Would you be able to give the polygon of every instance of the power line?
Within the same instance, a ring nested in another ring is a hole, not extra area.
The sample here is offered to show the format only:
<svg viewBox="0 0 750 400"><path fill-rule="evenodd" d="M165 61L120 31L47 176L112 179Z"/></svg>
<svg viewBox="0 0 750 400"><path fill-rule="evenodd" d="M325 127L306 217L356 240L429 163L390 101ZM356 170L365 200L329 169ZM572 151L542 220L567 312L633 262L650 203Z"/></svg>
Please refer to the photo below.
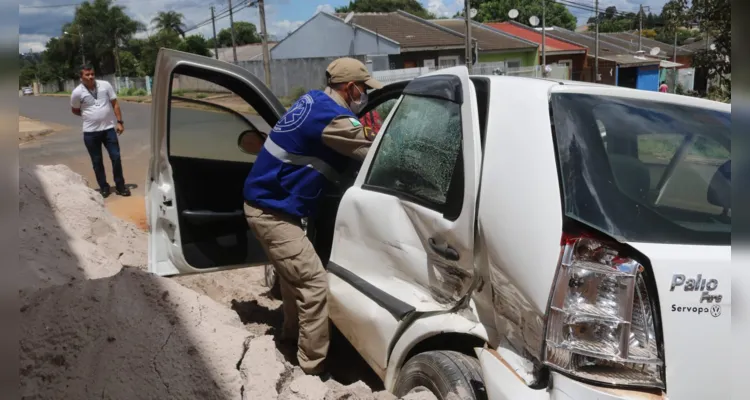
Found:
<svg viewBox="0 0 750 400"><path fill-rule="evenodd" d="M245 8L249 8L257 5L257 0L253 0L245 3L240 3L232 7L232 13L235 13ZM212 18L207 19L194 25L190 28L185 30L186 33L200 28L208 25L212 23ZM229 6L226 9L220 12L215 16L215 20L219 20L228 17L230 13L229 10Z"/></svg>

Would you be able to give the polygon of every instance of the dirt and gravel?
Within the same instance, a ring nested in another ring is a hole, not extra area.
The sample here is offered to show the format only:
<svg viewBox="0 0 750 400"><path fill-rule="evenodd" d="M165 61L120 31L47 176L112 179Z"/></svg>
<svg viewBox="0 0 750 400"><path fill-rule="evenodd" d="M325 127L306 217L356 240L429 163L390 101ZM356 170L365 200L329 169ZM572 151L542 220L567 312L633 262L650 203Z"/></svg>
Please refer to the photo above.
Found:
<svg viewBox="0 0 750 400"><path fill-rule="evenodd" d="M88 187L85 181L66 166L35 166L19 171L20 217L21 316L20 367L22 399L72 398L79 399L275 399L291 400L396 399L378 388L372 372L344 342L334 343L329 356L335 379L322 383L317 377L305 375L295 364L294 349L279 347L275 335L281 322L280 302L270 296L262 283L262 269L247 269L169 279L145 272L147 253L147 234L135 225L115 217L107 210L100 195ZM435 398L423 392L410 395L411 400Z"/></svg>

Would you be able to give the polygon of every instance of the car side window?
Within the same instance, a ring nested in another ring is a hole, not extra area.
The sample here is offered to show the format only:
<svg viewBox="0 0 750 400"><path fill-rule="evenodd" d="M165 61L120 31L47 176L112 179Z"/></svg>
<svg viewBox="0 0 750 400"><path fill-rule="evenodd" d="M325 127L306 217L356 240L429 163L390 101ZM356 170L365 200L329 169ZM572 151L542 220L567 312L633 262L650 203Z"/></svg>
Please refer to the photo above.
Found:
<svg viewBox="0 0 750 400"><path fill-rule="evenodd" d="M445 213L450 208L451 190L457 190L456 182L462 182L461 155L462 134L460 105L446 100L405 95L388 125L382 133L384 135L374 157L364 188L386 192L423 205ZM463 194L462 186L459 191Z"/></svg>
<svg viewBox="0 0 750 400"><path fill-rule="evenodd" d="M213 160L244 162L254 162L255 156L244 152L237 146L240 136L244 131L259 129L263 132L269 132L270 128L257 114L249 104L227 88L199 78L185 75L173 75L169 103L169 156Z"/></svg>

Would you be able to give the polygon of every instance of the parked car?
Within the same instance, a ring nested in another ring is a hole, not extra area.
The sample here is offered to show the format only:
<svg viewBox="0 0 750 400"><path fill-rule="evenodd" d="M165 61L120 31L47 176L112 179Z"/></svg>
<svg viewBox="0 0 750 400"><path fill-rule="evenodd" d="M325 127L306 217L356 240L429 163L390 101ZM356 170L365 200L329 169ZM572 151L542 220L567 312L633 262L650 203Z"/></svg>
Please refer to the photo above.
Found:
<svg viewBox="0 0 750 400"><path fill-rule="evenodd" d="M346 180L325 198L320 216L308 222L308 232L328 270L330 319L384 382L385 388L400 396L425 387L443 399L452 393L463 399L696 399L729 397L730 375L724 366L730 355L730 161L730 105L695 98L585 83L502 76L470 76L463 66L440 70L372 92L366 110L392 108L363 164L354 163ZM191 158L172 154L177 133L169 122L171 76L194 76L228 88L249 103L271 127L286 111L259 79L239 66L172 50L161 50L157 62L152 119L152 156L146 188L150 238L149 271L166 276L266 265L265 256L247 226L242 213L242 185L265 134L242 115L225 129L204 132L220 148L243 147L210 157L197 148Z"/></svg>
<svg viewBox="0 0 750 400"><path fill-rule="evenodd" d="M30 87L25 87L23 88L22 89L22 93L24 96L33 95L33 89Z"/></svg>

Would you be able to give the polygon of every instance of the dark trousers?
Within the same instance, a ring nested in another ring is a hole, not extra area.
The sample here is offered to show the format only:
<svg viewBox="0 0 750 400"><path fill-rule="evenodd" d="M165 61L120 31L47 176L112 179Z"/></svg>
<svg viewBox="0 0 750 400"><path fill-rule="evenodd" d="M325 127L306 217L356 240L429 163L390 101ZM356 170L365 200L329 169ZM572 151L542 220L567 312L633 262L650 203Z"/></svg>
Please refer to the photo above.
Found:
<svg viewBox="0 0 750 400"><path fill-rule="evenodd" d="M125 189L125 182L122 168L118 136L114 128L108 130L93 132L84 132L84 142L90 156L98 185L102 190L106 190L110 188L107 179L103 160L102 145L105 147L112 163L114 181L117 189Z"/></svg>

